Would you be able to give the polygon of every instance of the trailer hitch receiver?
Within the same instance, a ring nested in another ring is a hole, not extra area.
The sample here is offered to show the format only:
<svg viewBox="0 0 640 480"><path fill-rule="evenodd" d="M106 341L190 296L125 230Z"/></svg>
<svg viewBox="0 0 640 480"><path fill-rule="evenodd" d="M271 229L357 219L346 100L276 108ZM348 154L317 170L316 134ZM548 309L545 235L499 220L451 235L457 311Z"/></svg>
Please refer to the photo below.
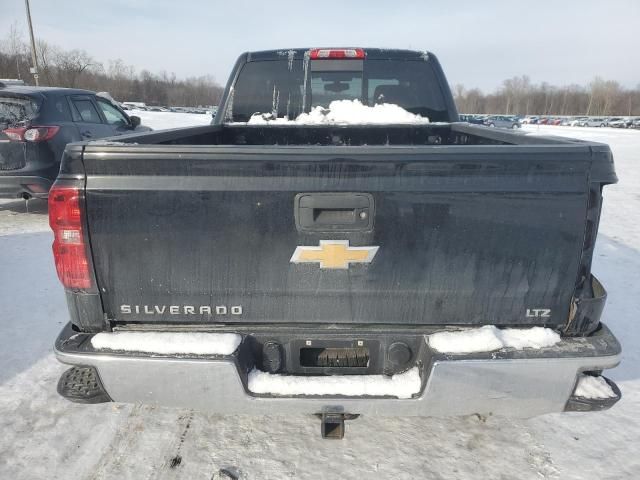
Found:
<svg viewBox="0 0 640 480"><path fill-rule="evenodd" d="M336 412L325 412L318 415L321 420L321 435L323 439L342 439L344 436L345 428L344 424L345 420L351 420L357 418L359 414L348 414Z"/></svg>

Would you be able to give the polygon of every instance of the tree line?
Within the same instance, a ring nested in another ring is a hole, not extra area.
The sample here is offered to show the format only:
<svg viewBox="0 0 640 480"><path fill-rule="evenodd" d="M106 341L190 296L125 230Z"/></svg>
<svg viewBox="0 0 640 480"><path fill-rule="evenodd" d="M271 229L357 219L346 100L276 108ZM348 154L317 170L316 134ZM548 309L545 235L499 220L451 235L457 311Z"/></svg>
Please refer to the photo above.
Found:
<svg viewBox="0 0 640 480"><path fill-rule="evenodd" d="M210 76L191 77L184 79L177 79L175 74L165 72L155 73L145 70L139 72L132 66L125 64L121 59L111 60L104 64L98 61L85 51L80 49L66 50L39 39L36 43L36 50L39 69L39 85L65 87L109 92L117 101L132 101L143 102L150 105L189 106L204 106L217 105L224 89ZM33 76L30 72L31 62L30 48L14 25L5 39L0 42L0 78L21 79L28 85L34 85Z"/></svg>
<svg viewBox="0 0 640 480"><path fill-rule="evenodd" d="M224 89L210 76L206 76L177 79L175 74L166 72L154 73L147 70L140 71L118 59L102 64L82 49L64 50L43 40L37 40L36 50L39 67L40 85L78 88L108 92L119 101L140 101L150 105L195 106L217 105ZM640 116L640 84L634 89L623 88L618 82L597 77L586 86L572 85L557 87L544 82L534 85L528 76L517 76L506 80L494 93L485 93L476 88L468 89L460 84L454 85L452 89L459 113L472 113L531 115L582 115L605 116L619 115ZM12 26L8 35L0 44L0 78L22 79L26 84L33 85L33 77L30 73L31 59L30 48L16 27Z"/></svg>
<svg viewBox="0 0 640 480"><path fill-rule="evenodd" d="M617 82L596 77L587 86L571 85L558 87L547 83L533 84L528 76L517 76L504 81L501 87L492 93L486 94L476 88L468 89L458 83L452 89L459 112L464 113L506 114L517 115L551 115L574 116L584 115L593 116L640 116L640 85L633 89L624 88Z"/></svg>

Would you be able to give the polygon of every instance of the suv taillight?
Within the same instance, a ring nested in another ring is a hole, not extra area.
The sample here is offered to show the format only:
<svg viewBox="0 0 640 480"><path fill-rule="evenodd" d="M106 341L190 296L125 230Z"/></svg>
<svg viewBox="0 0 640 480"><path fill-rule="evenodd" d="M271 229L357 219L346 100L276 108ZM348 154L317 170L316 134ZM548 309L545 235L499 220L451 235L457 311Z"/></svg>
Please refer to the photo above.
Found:
<svg viewBox="0 0 640 480"><path fill-rule="evenodd" d="M5 129L3 132L11 141L18 141L41 142L46 141L54 137L58 132L60 128L59 126L34 126L30 127L18 127Z"/></svg>
<svg viewBox="0 0 640 480"><path fill-rule="evenodd" d="M33 126L26 130L24 134L24 140L32 142L41 142L46 141L54 137L58 132L60 128L59 126Z"/></svg>
<svg viewBox="0 0 640 480"><path fill-rule="evenodd" d="M86 290L93 288L93 283L82 224L82 208L83 198L81 190L75 187L54 184L49 193L48 201L49 217L49 223L54 233L53 252L58 276L65 288Z"/></svg>
<svg viewBox="0 0 640 480"><path fill-rule="evenodd" d="M23 127L17 127L13 128L8 128L3 130L2 132L8 137L10 141L24 141L24 134L27 129Z"/></svg>

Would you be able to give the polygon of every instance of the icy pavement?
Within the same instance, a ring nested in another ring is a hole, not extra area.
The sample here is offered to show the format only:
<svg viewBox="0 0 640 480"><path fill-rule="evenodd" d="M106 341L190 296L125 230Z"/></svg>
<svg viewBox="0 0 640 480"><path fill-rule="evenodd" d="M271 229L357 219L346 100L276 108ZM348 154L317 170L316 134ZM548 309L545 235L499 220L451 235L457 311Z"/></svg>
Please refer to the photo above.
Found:
<svg viewBox="0 0 640 480"><path fill-rule="evenodd" d="M640 287L640 131L543 127L540 131L608 142L614 150L620 183L605 189L605 206L593 269L610 293L603 317L622 342L624 351L623 364L607 373L623 390L623 400L610 411L590 414L555 414L524 421L493 417L485 418L469 417L448 419L363 417L347 423L344 441L320 440L318 419L305 416L272 417L218 416L199 412L134 405L107 404L88 406L72 404L58 397L54 387L65 367L55 361L51 352L53 340L68 318L63 293L56 278L50 253L51 235L47 232L44 208L25 214L23 202L0 202L0 351L0 479L229 479L337 478L426 479L637 479L640 468L640 323L637 318Z"/></svg>
<svg viewBox="0 0 640 480"><path fill-rule="evenodd" d="M46 232L50 231L47 214L47 201L42 199L32 199L27 202L23 200L4 199L0 198L0 236L7 235L13 235L17 232L21 233L38 232ZM0 265L2 265L1 259Z"/></svg>

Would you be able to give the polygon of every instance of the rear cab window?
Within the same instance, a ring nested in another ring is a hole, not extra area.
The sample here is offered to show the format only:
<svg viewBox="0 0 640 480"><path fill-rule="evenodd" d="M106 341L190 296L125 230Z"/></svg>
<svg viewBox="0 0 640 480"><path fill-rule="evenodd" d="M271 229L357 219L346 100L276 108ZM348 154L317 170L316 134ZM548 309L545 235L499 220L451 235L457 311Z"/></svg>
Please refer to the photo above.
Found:
<svg viewBox="0 0 640 480"><path fill-rule="evenodd" d="M410 59L379 58L359 60L349 59L310 60L306 59L289 59L285 57L281 59L248 61L241 69L234 84L233 98L228 104L225 120L232 122L247 122L253 114L270 113L279 118L295 119L299 114L318 106L327 108L334 100L358 100L369 106L385 103L397 104L409 112L427 117L432 121L448 121L447 105L432 64L420 58Z"/></svg>
<svg viewBox="0 0 640 480"><path fill-rule="evenodd" d="M310 60L310 104L311 108L318 106L327 107L332 101L341 100L356 100L363 101L366 94L364 80L363 60Z"/></svg>

